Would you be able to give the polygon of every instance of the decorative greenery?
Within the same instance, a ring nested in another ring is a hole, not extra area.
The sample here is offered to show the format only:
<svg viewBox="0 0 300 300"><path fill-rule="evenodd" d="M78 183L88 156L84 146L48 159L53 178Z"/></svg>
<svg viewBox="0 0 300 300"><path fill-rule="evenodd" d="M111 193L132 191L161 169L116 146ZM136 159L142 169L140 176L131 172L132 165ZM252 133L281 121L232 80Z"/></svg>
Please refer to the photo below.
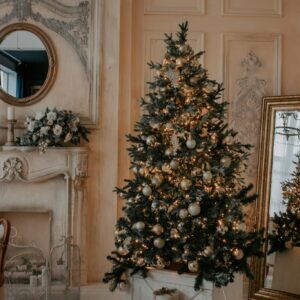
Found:
<svg viewBox="0 0 300 300"><path fill-rule="evenodd" d="M268 254L270 254L276 251L281 252L285 250L296 246L300 248L300 153L296 155L298 161L293 163L297 166L291 175L291 179L286 181L282 183L282 193L285 204L287 208L286 212L279 212L279 214L275 213L273 218L272 218L274 229L269 235L269 240L270 248Z"/></svg>
<svg viewBox="0 0 300 300"><path fill-rule="evenodd" d="M162 288L153 292L153 293L155 296L164 295L171 295L176 293L177 291L177 289L171 289L164 287L162 287Z"/></svg>
<svg viewBox="0 0 300 300"><path fill-rule="evenodd" d="M73 113L72 111L52 109L46 108L45 111L40 111L36 113L34 117L27 117L26 121L27 131L23 136L17 138L17 144L21 146L38 146L41 152L45 152L48 146L65 146L71 144L78 145L82 137L85 141L89 141L87 136L90 132L87 128L80 124L80 120L77 114Z"/></svg>
<svg viewBox="0 0 300 300"><path fill-rule="evenodd" d="M177 269L178 273L190 272L195 274L195 289L199 290L203 280L212 281L218 288L234 281L234 274L238 272L245 273L248 277L253 278L248 263L249 256L262 256L261 247L264 241L262 231L258 232L252 228L247 231L244 222L243 206L257 199L257 194L248 195L253 185L245 185L243 177L249 150L251 146L242 144L236 139L236 131L227 128L224 115L227 104L220 100L223 85L208 78L207 70L202 67L200 60L203 52L195 53L187 43L187 23L182 23L175 39L172 35L166 35L165 41L167 50L164 60L160 63L149 62L149 66L155 73L154 81L149 83L150 92L140 101L144 113L135 126L136 135L127 135L130 145L131 169L135 175L126 181L124 188L116 188L116 192L125 202L123 209L125 215L117 221L115 236L115 249L108 258L113 264L111 272L106 273L103 281L109 284L112 291L130 275L137 273L147 276L148 268L153 267L159 269L171 267Z"/></svg>

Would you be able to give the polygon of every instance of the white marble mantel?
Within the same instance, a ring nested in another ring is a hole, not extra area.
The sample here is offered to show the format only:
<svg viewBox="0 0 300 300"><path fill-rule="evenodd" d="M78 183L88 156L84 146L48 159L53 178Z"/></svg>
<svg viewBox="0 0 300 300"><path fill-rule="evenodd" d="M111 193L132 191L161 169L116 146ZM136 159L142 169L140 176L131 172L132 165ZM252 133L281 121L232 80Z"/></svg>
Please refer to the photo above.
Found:
<svg viewBox="0 0 300 300"><path fill-rule="evenodd" d="M50 231L51 241L50 245L53 246L58 243L62 235L73 237L73 243L79 245L81 250L81 280L83 284L87 281L86 266L86 201L85 182L88 175L88 148L84 147L62 147L50 148L43 154L39 153L38 149L33 147L3 146L0 150L0 211L35 212L43 212L47 211L51 213L52 217L51 227Z"/></svg>

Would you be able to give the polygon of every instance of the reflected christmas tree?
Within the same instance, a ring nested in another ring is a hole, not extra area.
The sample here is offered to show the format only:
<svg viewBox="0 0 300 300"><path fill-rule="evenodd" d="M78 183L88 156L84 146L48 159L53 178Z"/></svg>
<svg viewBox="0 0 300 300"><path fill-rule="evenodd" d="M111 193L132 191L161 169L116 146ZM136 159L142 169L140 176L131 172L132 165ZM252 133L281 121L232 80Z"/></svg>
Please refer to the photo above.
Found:
<svg viewBox="0 0 300 300"><path fill-rule="evenodd" d="M119 219L116 226L115 239L116 250L107 258L113 263L111 272L106 273L103 281L110 284L110 289L114 290L118 285L123 286L127 284L127 276L140 272L145 277L150 266L158 269L175 268L179 273L190 272L195 274L195 289L199 289L203 280L212 281L218 287L226 285L234 280L234 273L241 272L252 278L252 274L247 263L248 258L253 255L260 256L263 240L260 232L245 230L243 206L255 200L257 195L247 195L253 186L245 184L242 174L245 169L250 145L241 144L236 138L237 133L227 127L224 117L226 104L220 100L222 85L208 78L207 70L203 68L199 61L204 52L195 53L187 43L187 23L182 23L176 37L166 34L165 42L167 51L162 63L149 62L149 67L155 71L154 81L149 83L150 92L140 100L144 113L135 126L136 135L127 135L130 144L131 168L135 176L126 182L125 187L115 189L120 197L124 199L124 216Z"/></svg>
<svg viewBox="0 0 300 300"><path fill-rule="evenodd" d="M297 156L297 162L294 162L296 167L289 180L286 180L282 185L282 193L285 204L287 208L286 212L279 212L279 214L275 213L272 219L273 223L273 229L271 234L269 234L269 240L270 248L268 253L270 254L276 251L280 251L281 252L285 250L296 246L299 247L300 245L300 152Z"/></svg>

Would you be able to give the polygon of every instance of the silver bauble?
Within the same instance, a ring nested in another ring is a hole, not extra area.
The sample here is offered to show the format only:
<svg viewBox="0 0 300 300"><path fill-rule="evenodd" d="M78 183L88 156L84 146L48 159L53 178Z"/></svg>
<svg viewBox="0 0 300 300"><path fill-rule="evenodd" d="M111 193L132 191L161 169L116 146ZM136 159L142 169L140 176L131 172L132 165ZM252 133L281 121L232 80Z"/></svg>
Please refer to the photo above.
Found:
<svg viewBox="0 0 300 300"><path fill-rule="evenodd" d="M125 282L123 281L119 283L118 286L120 291L124 291L128 289L128 284Z"/></svg>
<svg viewBox="0 0 300 300"><path fill-rule="evenodd" d="M179 217L182 219L185 219L188 215L188 210L186 209L180 209L179 213Z"/></svg>
<svg viewBox="0 0 300 300"><path fill-rule="evenodd" d="M121 246L119 247L118 247L117 251L119 255L124 256L128 254L129 252L127 249Z"/></svg>
<svg viewBox="0 0 300 300"><path fill-rule="evenodd" d="M186 145L188 149L194 149L196 146L196 141L192 139L188 139L186 142Z"/></svg>
<svg viewBox="0 0 300 300"><path fill-rule="evenodd" d="M173 154L173 152L172 148L167 148L165 151L165 155L169 156Z"/></svg>
<svg viewBox="0 0 300 300"><path fill-rule="evenodd" d="M155 141L155 137L153 136L148 136L146 139L146 144L149 145L153 144Z"/></svg>
<svg viewBox="0 0 300 300"><path fill-rule="evenodd" d="M234 142L234 138L230 135L226 136L224 139L224 143L227 145L232 145Z"/></svg>
<svg viewBox="0 0 300 300"><path fill-rule="evenodd" d="M188 262L188 268L190 272L197 272L198 270L198 263L195 259L195 261L192 261Z"/></svg>
<svg viewBox="0 0 300 300"><path fill-rule="evenodd" d="M180 183L180 187L184 190L189 190L189 188L190 188L192 184L191 180L187 179L183 179Z"/></svg>
<svg viewBox="0 0 300 300"><path fill-rule="evenodd" d="M123 244L125 248L129 248L128 247L131 243L132 242L132 238L129 236L130 237L126 237L123 243Z"/></svg>
<svg viewBox="0 0 300 300"><path fill-rule="evenodd" d="M244 257L244 253L243 250L235 247L235 249L234 247L231 251L233 255L236 260L240 260Z"/></svg>
<svg viewBox="0 0 300 300"><path fill-rule="evenodd" d="M152 232L156 234L156 235L160 235L164 232L164 228L159 224L157 224L152 227Z"/></svg>
<svg viewBox="0 0 300 300"><path fill-rule="evenodd" d="M158 208L160 205L160 201L158 200L154 200L151 205L151 209L153 210L158 209Z"/></svg>
<svg viewBox="0 0 300 300"><path fill-rule="evenodd" d="M134 166L132 169L132 170L134 173L138 173L138 169L137 166Z"/></svg>
<svg viewBox="0 0 300 300"><path fill-rule="evenodd" d="M148 196L150 196L152 194L152 190L150 186L147 185L143 187L142 191L143 195Z"/></svg>
<svg viewBox="0 0 300 300"><path fill-rule="evenodd" d="M199 215L199 214L201 210L200 206L198 202L194 202L196 203L191 203L188 207L188 212L191 214L189 215L195 216Z"/></svg>
<svg viewBox="0 0 300 300"><path fill-rule="evenodd" d="M179 164L177 160L172 160L170 163L170 167L174 170L176 170L179 166Z"/></svg>
<svg viewBox="0 0 300 300"><path fill-rule="evenodd" d="M153 243L155 247L160 249L164 247L165 246L165 242L162 238L158 237L159 238L155 238L153 242Z"/></svg>
<svg viewBox="0 0 300 300"><path fill-rule="evenodd" d="M224 157L220 160L220 161L222 165L226 168L228 168L231 164L231 158L227 156L226 156Z"/></svg>
<svg viewBox="0 0 300 300"><path fill-rule="evenodd" d="M213 176L212 175L211 171L206 171L204 172L203 173L203 179L208 182L210 182L211 181Z"/></svg>
<svg viewBox="0 0 300 300"><path fill-rule="evenodd" d="M145 226L145 223L141 221L138 222L137 221L134 225L133 223L133 227L132 225L133 229L135 229L139 231L140 231L144 230Z"/></svg>
<svg viewBox="0 0 300 300"><path fill-rule="evenodd" d="M202 253L205 257L206 257L210 256L213 252L213 248L211 246L207 246L207 248L206 246Z"/></svg>
<svg viewBox="0 0 300 300"><path fill-rule="evenodd" d="M152 185L156 187L159 187L161 185L162 181L162 176L158 175L155 175L151 180Z"/></svg>

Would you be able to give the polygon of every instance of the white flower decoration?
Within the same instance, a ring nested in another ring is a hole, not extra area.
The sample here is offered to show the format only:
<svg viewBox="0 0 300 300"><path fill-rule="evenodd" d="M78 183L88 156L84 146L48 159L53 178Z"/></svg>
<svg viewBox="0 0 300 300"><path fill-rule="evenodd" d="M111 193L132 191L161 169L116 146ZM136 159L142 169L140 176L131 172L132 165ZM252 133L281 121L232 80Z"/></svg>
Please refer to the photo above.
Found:
<svg viewBox="0 0 300 300"><path fill-rule="evenodd" d="M53 111L51 111L47 113L47 120L52 120L53 121L57 119L57 113Z"/></svg>
<svg viewBox="0 0 300 300"><path fill-rule="evenodd" d="M27 127L28 130L32 132L34 131L35 127L35 121L30 121Z"/></svg>
<svg viewBox="0 0 300 300"><path fill-rule="evenodd" d="M46 114L42 111L38 111L40 112L37 112L35 116L35 120L41 120L45 115Z"/></svg>
<svg viewBox="0 0 300 300"><path fill-rule="evenodd" d="M44 126L40 128L40 134L42 135L46 135L48 132L50 128L49 126Z"/></svg>
<svg viewBox="0 0 300 300"><path fill-rule="evenodd" d="M65 143L69 142L72 138L72 134L69 132L68 132L65 137L64 141Z"/></svg>
<svg viewBox="0 0 300 300"><path fill-rule="evenodd" d="M53 129L53 131L54 135L59 136L61 135L62 131L62 127L61 126L57 124Z"/></svg>

